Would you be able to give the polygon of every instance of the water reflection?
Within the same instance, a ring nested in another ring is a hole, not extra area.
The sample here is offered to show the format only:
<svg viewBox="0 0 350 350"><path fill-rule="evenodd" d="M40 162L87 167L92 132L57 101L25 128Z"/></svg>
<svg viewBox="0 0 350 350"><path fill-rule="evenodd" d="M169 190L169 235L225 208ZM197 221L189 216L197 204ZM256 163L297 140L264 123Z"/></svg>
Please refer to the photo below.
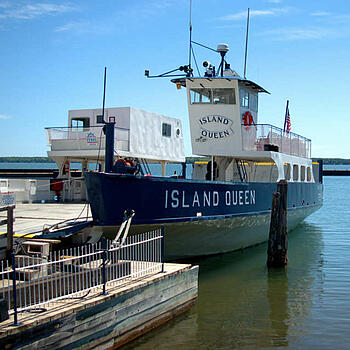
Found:
<svg viewBox="0 0 350 350"><path fill-rule="evenodd" d="M270 334L271 343L265 345L270 345L278 347L284 347L288 346L288 329L289 321L288 298L288 278L286 268L281 269L269 269L267 278L268 284L267 296L269 301L269 315L271 330L271 336Z"/></svg>
<svg viewBox="0 0 350 350"><path fill-rule="evenodd" d="M126 349L147 349L151 348L168 349L193 349L276 348L287 347L299 336L303 333L305 319L309 314L314 292L314 282L322 267L322 254L323 244L321 231L317 226L304 223L297 228L289 237L288 265L287 269L278 269L268 270L265 265L267 245L262 245L239 252L192 260L191 263L200 265L199 295L196 307L180 318L130 344Z"/></svg>

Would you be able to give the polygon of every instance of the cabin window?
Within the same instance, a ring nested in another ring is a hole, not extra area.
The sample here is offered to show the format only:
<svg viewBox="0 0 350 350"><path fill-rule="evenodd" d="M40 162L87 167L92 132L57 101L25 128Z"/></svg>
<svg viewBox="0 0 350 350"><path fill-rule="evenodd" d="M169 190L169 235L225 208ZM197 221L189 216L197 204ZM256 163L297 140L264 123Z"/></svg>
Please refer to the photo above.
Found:
<svg viewBox="0 0 350 350"><path fill-rule="evenodd" d="M294 164L293 167L293 181L298 181L299 177L299 169L298 165Z"/></svg>
<svg viewBox="0 0 350 350"><path fill-rule="evenodd" d="M307 180L308 182L311 181L311 168L309 167L307 167Z"/></svg>
<svg viewBox="0 0 350 350"><path fill-rule="evenodd" d="M90 126L90 119L88 118L73 118L71 121L71 127L74 128L74 131L83 131L84 128L89 128Z"/></svg>
<svg viewBox="0 0 350 350"><path fill-rule="evenodd" d="M305 166L301 166L301 181L304 182L305 180Z"/></svg>
<svg viewBox="0 0 350 350"><path fill-rule="evenodd" d="M212 91L213 99L213 103L216 104L236 104L235 94L235 90L230 88L220 88L216 89L213 89Z"/></svg>
<svg viewBox="0 0 350 350"><path fill-rule="evenodd" d="M240 91L240 103L241 107L244 107L249 108L249 94L247 90L241 88Z"/></svg>
<svg viewBox="0 0 350 350"><path fill-rule="evenodd" d="M291 176L291 167L289 163L285 163L284 166L284 172L285 180L290 180Z"/></svg>
<svg viewBox="0 0 350 350"><path fill-rule="evenodd" d="M191 104L196 104L211 103L212 98L211 97L211 89L199 88L197 89L191 89Z"/></svg>
<svg viewBox="0 0 350 350"><path fill-rule="evenodd" d="M218 88L214 89L200 88L194 88L196 89L191 89L190 93L191 97L191 104L236 104L235 89L231 88Z"/></svg>
<svg viewBox="0 0 350 350"><path fill-rule="evenodd" d="M169 137L171 137L171 125L166 123L163 123L162 126L162 136Z"/></svg>
<svg viewBox="0 0 350 350"><path fill-rule="evenodd" d="M104 123L103 115L97 115L96 118L97 125L98 124Z"/></svg>
<svg viewBox="0 0 350 350"><path fill-rule="evenodd" d="M258 96L257 94L249 93L249 101L250 109L253 111L257 112L258 110Z"/></svg>

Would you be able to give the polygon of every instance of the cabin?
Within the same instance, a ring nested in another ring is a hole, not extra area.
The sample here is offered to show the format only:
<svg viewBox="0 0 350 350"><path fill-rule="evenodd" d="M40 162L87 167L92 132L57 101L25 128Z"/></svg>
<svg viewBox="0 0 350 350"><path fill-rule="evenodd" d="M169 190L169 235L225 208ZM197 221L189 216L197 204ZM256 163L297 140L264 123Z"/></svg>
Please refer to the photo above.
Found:
<svg viewBox="0 0 350 350"><path fill-rule="evenodd" d="M162 175L165 176L165 167L167 163L179 163L185 161L182 124L178 119L130 107L119 107L117 108L106 108L103 118L101 109L91 109L69 110L68 115L68 127L46 128L47 140L49 147L48 156L55 161L59 169L58 178L62 180L61 199L65 201L75 201L86 200L86 191L84 181L82 177L77 178L71 168L71 163L80 163L81 170L103 170L105 165L105 140L104 127L105 121L115 123L114 134L114 160L125 159L137 159L144 164L153 163L160 163L162 167Z"/></svg>

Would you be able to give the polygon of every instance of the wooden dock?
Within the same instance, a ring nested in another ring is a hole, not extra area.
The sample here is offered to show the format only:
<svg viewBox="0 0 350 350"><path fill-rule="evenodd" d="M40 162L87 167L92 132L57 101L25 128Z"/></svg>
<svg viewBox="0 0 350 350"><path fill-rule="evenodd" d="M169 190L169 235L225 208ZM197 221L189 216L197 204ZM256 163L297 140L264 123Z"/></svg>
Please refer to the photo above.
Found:
<svg viewBox="0 0 350 350"><path fill-rule="evenodd" d="M143 334L164 323L187 310L195 303L198 292L198 266L193 267L189 265L166 263L165 271L133 281L123 285L109 285L106 290L106 295L102 295L100 291L92 293L78 299L63 299L52 303L41 312L31 313L26 312L18 315L19 326L13 326L13 317L0 323L0 349L89 349L96 348L100 349L117 348Z"/></svg>

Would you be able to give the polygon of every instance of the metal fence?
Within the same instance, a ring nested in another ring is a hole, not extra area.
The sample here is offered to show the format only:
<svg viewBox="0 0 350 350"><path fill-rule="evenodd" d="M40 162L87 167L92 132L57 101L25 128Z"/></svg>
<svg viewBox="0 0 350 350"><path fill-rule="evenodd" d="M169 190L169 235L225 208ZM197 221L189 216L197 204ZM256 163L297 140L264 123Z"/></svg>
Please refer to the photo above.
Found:
<svg viewBox="0 0 350 350"><path fill-rule="evenodd" d="M7 300L10 313L14 313L15 323L17 325L17 313L42 308L56 301L68 298L80 298L94 290L100 290L104 294L108 285L123 285L136 279L164 271L164 238L163 229L128 237L122 247L115 245L110 241L104 239L96 244L50 252L46 257L40 256L12 255L12 262L2 261L0 265L0 297Z"/></svg>
<svg viewBox="0 0 350 350"><path fill-rule="evenodd" d="M242 125L242 148L246 151L276 151L297 156L311 158L311 140L297 134L291 132L287 132L280 128L267 124L258 124L256 125L246 126Z"/></svg>

